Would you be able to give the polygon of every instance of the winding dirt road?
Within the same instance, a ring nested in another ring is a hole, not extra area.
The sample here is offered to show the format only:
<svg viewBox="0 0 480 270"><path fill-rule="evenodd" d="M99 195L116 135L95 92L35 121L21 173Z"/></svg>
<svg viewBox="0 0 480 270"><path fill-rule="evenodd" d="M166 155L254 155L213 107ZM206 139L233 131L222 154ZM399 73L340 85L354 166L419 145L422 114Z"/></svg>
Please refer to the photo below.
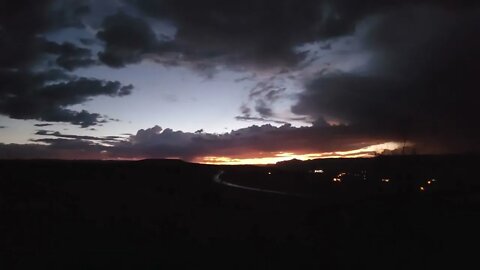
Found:
<svg viewBox="0 0 480 270"><path fill-rule="evenodd" d="M236 184L224 181L220 177L223 173L224 175L224 171L220 171L220 172L216 174L213 178L213 181L218 184L226 186L235 188L240 189L258 192L274 194L285 196L289 196L305 198L309 198L311 196L305 195L307 194L293 193L280 191L250 187Z"/></svg>

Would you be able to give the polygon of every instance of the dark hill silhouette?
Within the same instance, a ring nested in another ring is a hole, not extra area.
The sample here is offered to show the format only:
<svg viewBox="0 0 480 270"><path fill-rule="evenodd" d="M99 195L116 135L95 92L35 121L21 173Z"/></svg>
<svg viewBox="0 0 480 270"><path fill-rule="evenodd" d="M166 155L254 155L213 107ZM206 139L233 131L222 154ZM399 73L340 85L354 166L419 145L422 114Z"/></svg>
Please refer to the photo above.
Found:
<svg viewBox="0 0 480 270"><path fill-rule="evenodd" d="M197 267L245 269L351 268L361 266L376 269L393 269L451 267L464 268L476 257L476 246L480 239L480 192L477 166L478 156L416 156L412 157L380 157L371 159L292 161L269 166L220 166L196 164L177 160L107 161L66 161L52 160L0 161L0 262L2 269L30 269L35 266L56 269L115 268L119 269L172 267L189 268ZM221 171L222 180L240 185L307 194L303 197L265 193L226 186L212 180ZM310 170L320 168L324 173L315 173ZM424 192L417 189L422 185L426 186ZM365 170L368 180L362 178ZM341 182L332 182L337 176Z"/></svg>

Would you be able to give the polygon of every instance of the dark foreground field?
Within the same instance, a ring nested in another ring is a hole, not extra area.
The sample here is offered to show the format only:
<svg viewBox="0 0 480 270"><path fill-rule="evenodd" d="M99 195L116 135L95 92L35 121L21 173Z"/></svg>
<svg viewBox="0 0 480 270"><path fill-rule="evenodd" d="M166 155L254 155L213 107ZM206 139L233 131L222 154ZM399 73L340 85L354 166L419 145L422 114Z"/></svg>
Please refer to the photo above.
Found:
<svg viewBox="0 0 480 270"><path fill-rule="evenodd" d="M152 160L133 162L0 161L0 269L155 269L167 268L282 269L428 269L441 268L462 269L473 263L478 266L478 253L480 242L480 199L479 158L470 156L456 157L387 157L371 159L288 162L268 167L240 166L236 167L199 165L172 160ZM290 193L294 196L230 187L226 183ZM220 181L215 182L213 177L223 171ZM343 173L338 182L332 180Z"/></svg>

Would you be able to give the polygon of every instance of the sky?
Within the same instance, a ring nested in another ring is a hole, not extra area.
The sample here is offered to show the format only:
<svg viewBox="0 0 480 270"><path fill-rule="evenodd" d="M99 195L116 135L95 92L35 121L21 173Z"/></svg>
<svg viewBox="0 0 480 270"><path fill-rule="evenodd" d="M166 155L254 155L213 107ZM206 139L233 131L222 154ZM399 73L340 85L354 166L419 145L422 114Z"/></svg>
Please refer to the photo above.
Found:
<svg viewBox="0 0 480 270"><path fill-rule="evenodd" d="M477 107L479 103L478 76L480 57L480 8L476 1L448 0L386 0L382 1L328 0L256 0L234 1L206 0L19 0L0 2L0 159L117 159L178 158L193 162L230 164L271 163L294 158L305 159L336 157L366 157L381 154L443 154L478 153L480 149Z"/></svg>

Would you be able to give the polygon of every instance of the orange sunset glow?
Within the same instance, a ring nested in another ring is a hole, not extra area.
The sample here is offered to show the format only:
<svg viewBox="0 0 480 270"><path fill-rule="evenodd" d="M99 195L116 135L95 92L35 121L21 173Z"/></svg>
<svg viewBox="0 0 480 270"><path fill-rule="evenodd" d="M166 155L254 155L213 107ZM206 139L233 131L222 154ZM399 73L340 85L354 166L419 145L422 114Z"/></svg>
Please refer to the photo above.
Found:
<svg viewBox="0 0 480 270"><path fill-rule="evenodd" d="M235 157L217 156L211 156L201 157L194 160L196 162L207 164L226 165L245 165L249 164L254 165L261 165L274 164L278 162L294 159L305 160L327 158L364 158L373 157L381 153L386 150L392 151L401 148L402 144L395 142L386 142L388 143L377 144L355 150L317 153L305 153L283 152L261 154L255 153L256 154Z"/></svg>

